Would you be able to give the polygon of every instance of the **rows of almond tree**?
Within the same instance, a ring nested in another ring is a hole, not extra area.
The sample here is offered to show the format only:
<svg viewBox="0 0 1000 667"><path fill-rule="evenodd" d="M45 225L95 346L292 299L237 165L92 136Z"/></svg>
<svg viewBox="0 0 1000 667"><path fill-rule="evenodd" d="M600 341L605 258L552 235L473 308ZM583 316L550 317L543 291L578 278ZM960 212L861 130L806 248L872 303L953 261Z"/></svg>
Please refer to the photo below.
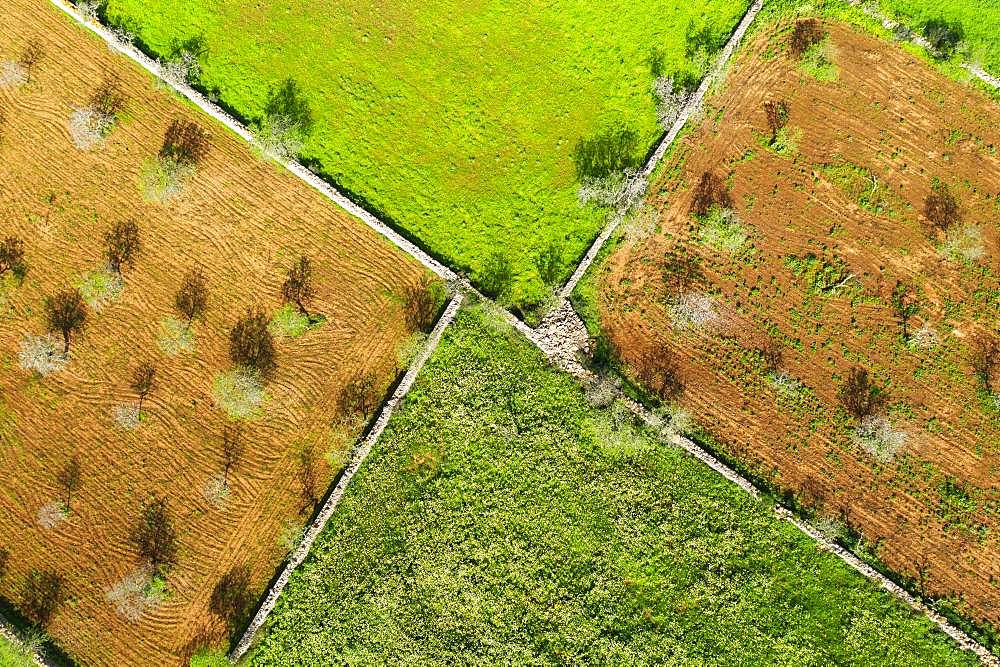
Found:
<svg viewBox="0 0 1000 667"><path fill-rule="evenodd" d="M215 402L230 417L218 439L219 472L205 492L219 505L229 496L231 471L239 465L246 448L243 421L260 416L268 381L272 380L280 359L278 340L300 336L324 324L325 316L313 310L317 279L309 256L296 257L283 276L274 276L274 288L284 305L271 315L259 305L249 305L228 331L228 351L232 367L219 372L212 383ZM105 266L90 272L78 283L53 291L42 302L45 331L28 334L21 340L18 361L22 369L40 378L59 372L71 364L78 334L100 317L104 306L121 298L128 274L148 256L141 225L131 218L109 224L100 240ZM134 610L165 594L168 574L178 559L177 533L167 498L155 494L145 499L131 522L130 538L140 561L141 580L126 582L108 597L126 617L138 617ZM146 200L161 203L178 198L211 149L208 135L196 122L176 119L167 127L159 152L144 163L139 185ZM176 284L172 301L161 304L170 313L162 320L158 348L168 357L195 353L196 329L212 305L213 288L202 266L190 266ZM91 94L88 105L71 113L66 124L75 147L85 151L99 147L118 125L128 102L117 80L109 77ZM43 628L68 596L63 577L54 569L34 569L17 584L19 611ZM135 397L114 407L114 419L123 430L139 429L149 416L144 410L148 396L157 391L158 366L153 361L138 361L127 379ZM39 510L38 522L50 529L69 517L76 494L86 482L88 472L77 455L69 457L55 475L63 496ZM32 264L44 260L34 256L31 239L8 234L0 240L0 286L16 290L30 273ZM343 391L339 410L359 423L367 420L377 406L383 389L374 370L357 375ZM428 277L417 286L403 290L406 325L413 330L426 329L432 324L440 298ZM211 598L211 610L227 621L251 602L247 572L220 580ZM0 86L14 90L30 83L45 54L41 44L32 41L18 59L0 62ZM297 474L304 499L314 506L322 495L314 457L302 456ZM8 569L9 552L0 542L0 581ZM6 120L0 111L0 142Z"/></svg>

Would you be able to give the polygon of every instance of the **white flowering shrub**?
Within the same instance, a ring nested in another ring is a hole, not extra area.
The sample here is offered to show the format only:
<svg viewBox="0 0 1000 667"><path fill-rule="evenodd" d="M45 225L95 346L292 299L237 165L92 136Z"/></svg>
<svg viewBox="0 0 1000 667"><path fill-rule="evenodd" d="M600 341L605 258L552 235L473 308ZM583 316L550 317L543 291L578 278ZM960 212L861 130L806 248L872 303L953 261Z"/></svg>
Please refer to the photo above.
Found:
<svg viewBox="0 0 1000 667"><path fill-rule="evenodd" d="M98 0L76 0L75 5L78 14L85 22L92 23L99 23L99 17L100 4Z"/></svg>
<svg viewBox="0 0 1000 667"><path fill-rule="evenodd" d="M62 352L62 346L53 335L37 336L29 334L22 339L18 356L19 363L22 368L44 376L62 369L68 361L67 355Z"/></svg>
<svg viewBox="0 0 1000 667"><path fill-rule="evenodd" d="M109 114L105 114L88 107L73 110L68 121L68 127L73 144L80 150L90 150L100 145L113 128L115 123L115 117Z"/></svg>
<svg viewBox="0 0 1000 667"><path fill-rule="evenodd" d="M660 75L653 83L652 92L658 101L657 108L658 121L665 132L669 131L681 114L691 97L691 93L683 88L675 89L674 79Z"/></svg>
<svg viewBox="0 0 1000 667"><path fill-rule="evenodd" d="M634 169L624 169L620 175L611 176L603 178L585 178L578 191L578 198L580 205L594 203L621 211L627 211L637 205L645 195L648 185L646 177Z"/></svg>
<svg viewBox="0 0 1000 667"><path fill-rule="evenodd" d="M853 436L856 444L870 454L883 461L891 459L905 444L907 440L907 433L893 428L888 418L882 415L869 415L862 420L860 425L855 429Z"/></svg>
<svg viewBox="0 0 1000 667"><path fill-rule="evenodd" d="M925 322L921 327L912 333L908 341L909 345L913 348L919 350L929 350L935 348L940 342L940 337L937 331L930 324Z"/></svg>
<svg viewBox="0 0 1000 667"><path fill-rule="evenodd" d="M279 547L285 552L286 556L290 555L300 547L305 537L306 527L299 523L293 520L287 520L284 525L278 540Z"/></svg>
<svg viewBox="0 0 1000 667"><path fill-rule="evenodd" d="M646 204L640 204L625 218L623 226L623 239L628 244L634 244L643 241L656 232L658 225L658 214L655 208Z"/></svg>
<svg viewBox="0 0 1000 667"><path fill-rule="evenodd" d="M680 295L669 304L669 311L675 328L683 330L694 330L705 329L720 320L720 316L716 308L714 300L707 294L700 292L690 292Z"/></svg>
<svg viewBox="0 0 1000 667"><path fill-rule="evenodd" d="M131 573L108 590L106 594L106 599L113 604L117 613L123 618L134 623L140 621L143 616L157 608L166 597L166 591L163 579L154 576L153 568L145 566Z"/></svg>
<svg viewBox="0 0 1000 667"><path fill-rule="evenodd" d="M736 255L745 250L750 238L748 231L735 211L728 208L713 207L698 229L698 235L702 243L716 250L729 254Z"/></svg>
<svg viewBox="0 0 1000 667"><path fill-rule="evenodd" d="M183 190L185 185L193 176L196 170L196 165L177 160L169 157L158 156L145 162L140 173L140 188L146 201L164 204L177 197Z"/></svg>
<svg viewBox="0 0 1000 667"><path fill-rule="evenodd" d="M132 403L128 404L120 404L115 406L112 410L112 414L117 424L123 429L129 431L138 428L141 418L139 408L137 403Z"/></svg>
<svg viewBox="0 0 1000 667"><path fill-rule="evenodd" d="M939 249L941 256L947 259L958 261L975 262L982 258L985 252L982 237L982 229L977 225L971 224L955 225L947 230L945 239Z"/></svg>
<svg viewBox="0 0 1000 667"><path fill-rule="evenodd" d="M620 391L620 380L606 375L600 375L595 377L585 386L585 397L588 403L594 407L603 408L611 406L615 401Z"/></svg>
<svg viewBox="0 0 1000 667"><path fill-rule="evenodd" d="M803 384L799 380L783 370L779 370L768 375L768 379L772 386L779 395L789 398L798 395L803 388Z"/></svg>
<svg viewBox="0 0 1000 667"><path fill-rule="evenodd" d="M40 507L37 514L37 524L46 529L52 529L66 519L70 512L63 502L53 501Z"/></svg>
<svg viewBox="0 0 1000 667"><path fill-rule="evenodd" d="M125 28L119 27L113 27L111 30L112 35L119 44L123 46L129 46L133 44L135 40L135 34Z"/></svg>
<svg viewBox="0 0 1000 667"><path fill-rule="evenodd" d="M85 273L77 284L86 304L96 312L100 312L104 307L120 298L124 289L124 279L120 273L106 268Z"/></svg>
<svg viewBox="0 0 1000 667"><path fill-rule="evenodd" d="M187 85L197 80L200 75L200 65L195 54L185 50L179 53L177 57L167 60L156 60L161 72L162 78L177 86Z"/></svg>
<svg viewBox="0 0 1000 667"><path fill-rule="evenodd" d="M268 118L262 123L255 136L255 140L260 151L267 157L278 160L289 160L295 158L302 150L304 132L300 124L290 117L283 114Z"/></svg>
<svg viewBox="0 0 1000 667"><path fill-rule="evenodd" d="M213 505L218 508L222 508L227 501L230 495L230 488L224 475L219 474L212 477L207 481L203 490L204 497Z"/></svg>
<svg viewBox="0 0 1000 667"><path fill-rule="evenodd" d="M193 325L189 326L175 317L169 316L161 320L159 333L157 337L157 345L162 352L169 356L176 356L183 353L191 353L195 348Z"/></svg>
<svg viewBox="0 0 1000 667"><path fill-rule="evenodd" d="M0 61L0 87L5 87L16 88L24 85L28 82L29 76L29 72L27 67L21 63L13 60Z"/></svg>
<svg viewBox="0 0 1000 667"><path fill-rule="evenodd" d="M217 375L213 383L213 396L218 406L229 416L234 419L248 419L258 416L267 397L260 374L252 369L242 367Z"/></svg>

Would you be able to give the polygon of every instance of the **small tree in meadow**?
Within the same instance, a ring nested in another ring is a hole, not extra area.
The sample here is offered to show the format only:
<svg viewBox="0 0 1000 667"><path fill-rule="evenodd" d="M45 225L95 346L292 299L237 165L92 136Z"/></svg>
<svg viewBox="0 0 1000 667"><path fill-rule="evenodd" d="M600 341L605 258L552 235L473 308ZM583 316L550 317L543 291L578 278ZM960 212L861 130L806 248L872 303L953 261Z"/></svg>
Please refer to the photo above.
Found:
<svg viewBox="0 0 1000 667"><path fill-rule="evenodd" d="M926 197L924 205L924 214L930 222L934 230L944 233L955 223L960 220L960 213L957 200L947 185L936 178L932 185L932 192Z"/></svg>
<svg viewBox="0 0 1000 667"><path fill-rule="evenodd" d="M120 275L123 267L131 268L134 264L135 258L141 250L140 234L138 224L133 220L117 222L104 236L105 246L105 255L109 267L112 272Z"/></svg>
<svg viewBox="0 0 1000 667"><path fill-rule="evenodd" d="M305 304L313 298L315 293L313 273L311 263L308 257L300 256L288 271L286 279L281 287L281 293L284 300L295 304L303 316L310 317Z"/></svg>
<svg viewBox="0 0 1000 667"><path fill-rule="evenodd" d="M250 368L260 373L261 377L267 377L274 372L277 366L276 360L277 354L272 334L268 328L268 317L258 308L249 308L241 319L235 324L230 333L230 358L236 365Z"/></svg>
<svg viewBox="0 0 1000 667"><path fill-rule="evenodd" d="M902 330L902 334L904 341L909 340L909 321L920 311L918 296L915 290L909 285L903 281L899 280L894 287L891 298L891 304L894 316L900 323Z"/></svg>
<svg viewBox="0 0 1000 667"><path fill-rule="evenodd" d="M202 316L207 308L208 300L207 283L203 272L200 267L195 267L186 273L176 294L174 303L177 311L185 318L186 328L190 328L193 318Z"/></svg>
<svg viewBox="0 0 1000 667"><path fill-rule="evenodd" d="M66 464L60 472L57 479L65 494L65 506L67 510L71 509L73 494L79 489L82 479L82 468L78 457L74 455Z"/></svg>
<svg viewBox="0 0 1000 667"><path fill-rule="evenodd" d="M27 267L24 260L24 245L22 239L12 236L6 236L0 243L0 280L9 272L19 278L23 278L27 271Z"/></svg>
<svg viewBox="0 0 1000 667"><path fill-rule="evenodd" d="M148 562L153 569L161 572L177 562L177 536L170 517L165 499L154 495L142 505L139 516L131 531L131 540L142 560Z"/></svg>
<svg viewBox="0 0 1000 667"><path fill-rule="evenodd" d="M130 386L138 396L138 412L141 414L143 402L156 386L156 368L151 364L147 362L142 362L137 366L132 375Z"/></svg>
<svg viewBox="0 0 1000 667"><path fill-rule="evenodd" d="M871 379L868 370L855 365L850 371L848 377L839 389L838 396L842 404L849 414L856 419L860 420L873 415L884 407L887 402L888 397L884 390L877 386Z"/></svg>
<svg viewBox="0 0 1000 667"><path fill-rule="evenodd" d="M63 354L67 354L69 350L71 335L83 329L87 319L87 306L79 289L65 289L46 299L45 306L46 320L50 331L61 333L64 341L64 347Z"/></svg>

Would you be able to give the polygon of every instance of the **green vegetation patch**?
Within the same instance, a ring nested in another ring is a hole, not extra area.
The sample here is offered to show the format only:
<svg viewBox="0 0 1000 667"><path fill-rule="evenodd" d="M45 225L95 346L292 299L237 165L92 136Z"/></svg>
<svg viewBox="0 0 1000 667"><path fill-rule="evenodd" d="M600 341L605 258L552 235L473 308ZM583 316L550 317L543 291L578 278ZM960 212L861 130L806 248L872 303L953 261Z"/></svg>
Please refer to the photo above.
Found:
<svg viewBox="0 0 1000 667"><path fill-rule="evenodd" d="M803 53L799 67L803 73L814 78L819 81L828 82L836 80L839 75L839 70L834 61L834 48L828 38L821 42L814 44Z"/></svg>
<svg viewBox="0 0 1000 667"><path fill-rule="evenodd" d="M848 162L826 165L820 168L823 174L855 201L858 206L872 214L895 218L908 209L909 205L903 197L871 170Z"/></svg>
<svg viewBox="0 0 1000 667"><path fill-rule="evenodd" d="M479 309L462 311L349 490L306 561L294 574L251 657L250 664L795 664L799 665L978 664L931 625L797 531L761 503L633 421L622 407L590 408L576 381L549 368L537 350Z"/></svg>
<svg viewBox="0 0 1000 667"><path fill-rule="evenodd" d="M196 83L254 127L272 129L276 119L307 116L309 132L296 137L295 150L310 167L403 230L452 267L468 272L479 285L485 261L495 250L508 256L513 270L508 302L524 309L545 299L547 289L534 261L536 252L556 241L565 244L564 279L602 226L606 210L595 206L580 207L577 194L581 176L608 166L638 165L661 134L652 87L657 76L673 77L678 84L691 84L723 44L749 6L749 0L697 0L663 3L553 1L529 3L460 0L372 3L365 0L343 0L333 12L328 0L268 0L250 3L239 0L108 0L105 13L110 23L134 33L143 47L164 60L177 59L184 50L196 54L200 70ZM143 171L143 192L155 202L175 195L188 175L151 161ZM605 150L618 146L623 153L611 156Z"/></svg>

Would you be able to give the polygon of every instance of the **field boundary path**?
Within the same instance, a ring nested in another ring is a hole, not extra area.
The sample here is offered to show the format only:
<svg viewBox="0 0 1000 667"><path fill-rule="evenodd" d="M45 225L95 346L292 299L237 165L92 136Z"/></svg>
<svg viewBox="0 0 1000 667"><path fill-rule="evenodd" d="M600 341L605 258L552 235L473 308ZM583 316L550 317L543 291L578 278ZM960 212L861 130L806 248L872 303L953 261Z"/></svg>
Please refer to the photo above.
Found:
<svg viewBox="0 0 1000 667"><path fill-rule="evenodd" d="M244 634L229 655L234 662L245 656L257 632L263 626L295 569L306 559L308 552L337 507L351 481L385 429L392 414L412 386L422 367L435 349L469 293L496 307L497 313L542 351L550 362L585 383L594 381L597 376L582 365L577 357L586 345L585 329L567 299L622 220L627 210L616 211L558 294L562 301L536 330L480 293L464 279L294 160L278 160L281 165L449 283L453 295L421 351L385 404L365 438L355 447L352 458L321 509L265 596ZM777 503L773 511L861 574L876 583L916 611L924 614L963 648L976 654L985 665L1000 667L1000 659L904 589ZM255 138L245 126L186 83L167 80L159 64L101 24L81 14L63 0L50 0L54 5L101 38L115 51L124 55L254 146ZM765 1L755 0L726 44L713 67L648 160L639 177L648 178L692 115L699 110L711 85L719 77ZM763 492L750 481L682 434L666 431L668 442L681 448L754 497L760 498ZM631 411L652 428L663 429L662 420L639 403L619 393ZM970 73L999 88L1000 82L976 66L962 64ZM0 616L0 633L10 632ZM878 14L884 25L896 23ZM861 6L860 0L844 0L852 5Z"/></svg>
<svg viewBox="0 0 1000 667"><path fill-rule="evenodd" d="M432 331L419 355L410 366L397 388L386 402L368 434L354 451L351 459L324 505L312 523L304 533L301 543L289 557L280 575L267 592L263 601L240 640L230 654L231 661L236 662L247 653L256 634L266 621L295 570L306 558L313 544L338 506L348 486L386 427L394 411L409 391L424 364L439 344L444 331L453 320L464 300L464 295L460 292L454 295Z"/></svg>
<svg viewBox="0 0 1000 667"><path fill-rule="evenodd" d="M857 8L870 17L880 22L883 27L906 40L922 47L934 56L939 58L943 55L924 37L906 25L888 17L879 11L872 3L861 0L844 0L848 4ZM962 61L961 67L969 72L974 76L993 88L1000 90L1000 78L990 74L979 65Z"/></svg>

